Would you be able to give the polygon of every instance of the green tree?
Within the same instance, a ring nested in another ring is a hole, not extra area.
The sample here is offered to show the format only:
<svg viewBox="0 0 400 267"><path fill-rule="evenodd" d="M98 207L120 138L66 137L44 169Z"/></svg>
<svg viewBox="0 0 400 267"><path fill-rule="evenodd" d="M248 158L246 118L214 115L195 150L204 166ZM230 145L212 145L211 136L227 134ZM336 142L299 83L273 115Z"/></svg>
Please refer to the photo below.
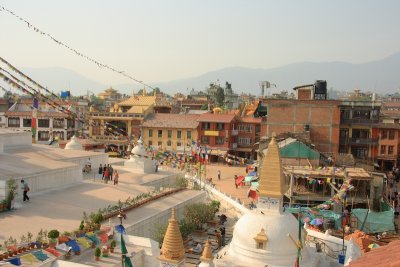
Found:
<svg viewBox="0 0 400 267"><path fill-rule="evenodd" d="M202 229L202 225L207 222L213 220L215 215L214 208L210 205L208 205L204 203L195 203L193 204L187 205L184 210L184 214L185 218L186 221L195 225L196 229Z"/></svg>
<svg viewBox="0 0 400 267"><path fill-rule="evenodd" d="M216 96L215 94L216 100L216 101L219 107L223 107L225 98L224 94L224 90L223 88L219 86L216 91Z"/></svg>

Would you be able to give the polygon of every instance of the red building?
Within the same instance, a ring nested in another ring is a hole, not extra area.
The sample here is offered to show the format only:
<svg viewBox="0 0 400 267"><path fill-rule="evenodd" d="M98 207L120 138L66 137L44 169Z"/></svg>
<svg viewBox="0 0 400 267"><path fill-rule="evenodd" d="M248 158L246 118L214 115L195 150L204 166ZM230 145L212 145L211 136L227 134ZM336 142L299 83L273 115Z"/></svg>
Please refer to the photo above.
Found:
<svg viewBox="0 0 400 267"><path fill-rule="evenodd" d="M248 116L250 117L242 117L238 122L238 127L237 125L238 133L238 147L235 151L237 152L237 156L249 159L257 160L257 155L256 151L258 147L255 146L256 143L259 142L260 138L262 135L261 122L266 120L266 117L254 117Z"/></svg>
<svg viewBox="0 0 400 267"><path fill-rule="evenodd" d="M224 156L227 152L230 153L237 149L237 145L238 129L237 131L238 120L235 114L216 114L206 113L201 115L197 121L199 122L199 138L198 142L200 146L205 147L210 151L210 161L217 161L219 156Z"/></svg>

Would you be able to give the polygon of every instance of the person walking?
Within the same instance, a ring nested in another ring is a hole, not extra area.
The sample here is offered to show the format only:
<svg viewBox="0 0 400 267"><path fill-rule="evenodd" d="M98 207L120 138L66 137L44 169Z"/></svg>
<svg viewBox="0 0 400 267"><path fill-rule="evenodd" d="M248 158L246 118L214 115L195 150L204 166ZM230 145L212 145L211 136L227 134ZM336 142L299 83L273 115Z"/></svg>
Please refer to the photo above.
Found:
<svg viewBox="0 0 400 267"><path fill-rule="evenodd" d="M101 179L103 179L103 168L101 163L98 170L98 174Z"/></svg>
<svg viewBox="0 0 400 267"><path fill-rule="evenodd" d="M222 238L220 233L216 230L214 231L214 235L216 238L216 240L218 244L218 250L221 246L221 238Z"/></svg>
<svg viewBox="0 0 400 267"><path fill-rule="evenodd" d="M113 178L113 171L114 171L110 163L109 168L109 180L111 180L112 182Z"/></svg>
<svg viewBox="0 0 400 267"><path fill-rule="evenodd" d="M114 185L117 185L118 183L119 175L117 170L115 170L114 179Z"/></svg>
<svg viewBox="0 0 400 267"><path fill-rule="evenodd" d="M218 179L220 182L221 178L221 173L219 169L217 173L218 173Z"/></svg>
<svg viewBox="0 0 400 267"><path fill-rule="evenodd" d="M109 178L105 176L105 172L107 169L107 164L104 164L103 169L103 173L102 173L104 181L106 178Z"/></svg>
<svg viewBox="0 0 400 267"><path fill-rule="evenodd" d="M221 227L220 229L221 237L221 246L225 246L225 227Z"/></svg>
<svg viewBox="0 0 400 267"><path fill-rule="evenodd" d="M103 174L105 183L108 183L109 177L109 171L107 167L106 168Z"/></svg>
<svg viewBox="0 0 400 267"><path fill-rule="evenodd" d="M28 195L27 195L30 189L27 183L23 180L21 180L22 187L23 193L23 200L24 202L27 201L29 202L30 199L29 199Z"/></svg>
<svg viewBox="0 0 400 267"><path fill-rule="evenodd" d="M238 188L238 186L237 181L238 177L236 174L234 177L234 181L236 189Z"/></svg>

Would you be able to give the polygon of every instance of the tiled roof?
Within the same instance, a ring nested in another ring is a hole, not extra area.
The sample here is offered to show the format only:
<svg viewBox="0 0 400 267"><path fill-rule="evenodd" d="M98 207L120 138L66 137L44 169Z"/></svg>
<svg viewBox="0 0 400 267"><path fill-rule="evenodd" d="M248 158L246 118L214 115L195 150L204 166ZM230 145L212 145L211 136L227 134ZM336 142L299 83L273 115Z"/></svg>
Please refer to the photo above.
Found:
<svg viewBox="0 0 400 267"><path fill-rule="evenodd" d="M205 113L200 116L197 121L202 122L215 122L228 123L232 121L235 117L235 114L217 114Z"/></svg>
<svg viewBox="0 0 400 267"><path fill-rule="evenodd" d="M149 106L155 104L156 100L156 96L150 96L134 95L136 96L132 96L129 98L117 104L120 106Z"/></svg>
<svg viewBox="0 0 400 267"><path fill-rule="evenodd" d="M259 117L257 118L249 116L250 117L241 117L240 120L241 122L252 123L261 123L262 119L262 118Z"/></svg>
<svg viewBox="0 0 400 267"><path fill-rule="evenodd" d="M387 245L372 249L371 251L366 253L358 259L354 261L350 262L349 267L363 267L367 266L382 267L395 267L400 266L400 249L399 251L400 243L400 239L392 242Z"/></svg>
<svg viewBox="0 0 400 267"><path fill-rule="evenodd" d="M144 111L148 109L148 106L133 106L126 112L129 113L140 114L144 112Z"/></svg>
<svg viewBox="0 0 400 267"><path fill-rule="evenodd" d="M155 113L146 118L142 124L143 127L150 127L167 128L188 129L192 129L197 128L199 115L193 114L173 114Z"/></svg>
<svg viewBox="0 0 400 267"><path fill-rule="evenodd" d="M50 117L67 118L68 116L69 115L59 112L43 112L39 111L37 114L38 117ZM32 111L7 111L6 113L5 111L5 116L9 117L12 116L28 116L28 117L32 116Z"/></svg>

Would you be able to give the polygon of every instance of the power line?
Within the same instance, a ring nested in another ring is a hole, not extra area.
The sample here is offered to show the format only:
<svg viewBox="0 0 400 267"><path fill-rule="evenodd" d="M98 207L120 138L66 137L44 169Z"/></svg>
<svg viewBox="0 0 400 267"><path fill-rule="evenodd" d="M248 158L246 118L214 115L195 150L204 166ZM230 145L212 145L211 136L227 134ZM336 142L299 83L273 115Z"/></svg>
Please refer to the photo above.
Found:
<svg viewBox="0 0 400 267"><path fill-rule="evenodd" d="M107 69L125 77L135 82L143 85L154 90L154 88L140 80L137 79L130 75L125 73L125 71L118 70L106 64L104 64L84 54L73 48L61 41L60 41L51 35L41 30L25 19L18 15L14 12L8 9L3 6L0 6L0 11L4 10L5 11L10 14L14 17L27 24L28 28L32 29L36 32L43 36L45 36L49 38L54 42L64 47L74 53L74 54L86 59L97 65L98 67Z"/></svg>

